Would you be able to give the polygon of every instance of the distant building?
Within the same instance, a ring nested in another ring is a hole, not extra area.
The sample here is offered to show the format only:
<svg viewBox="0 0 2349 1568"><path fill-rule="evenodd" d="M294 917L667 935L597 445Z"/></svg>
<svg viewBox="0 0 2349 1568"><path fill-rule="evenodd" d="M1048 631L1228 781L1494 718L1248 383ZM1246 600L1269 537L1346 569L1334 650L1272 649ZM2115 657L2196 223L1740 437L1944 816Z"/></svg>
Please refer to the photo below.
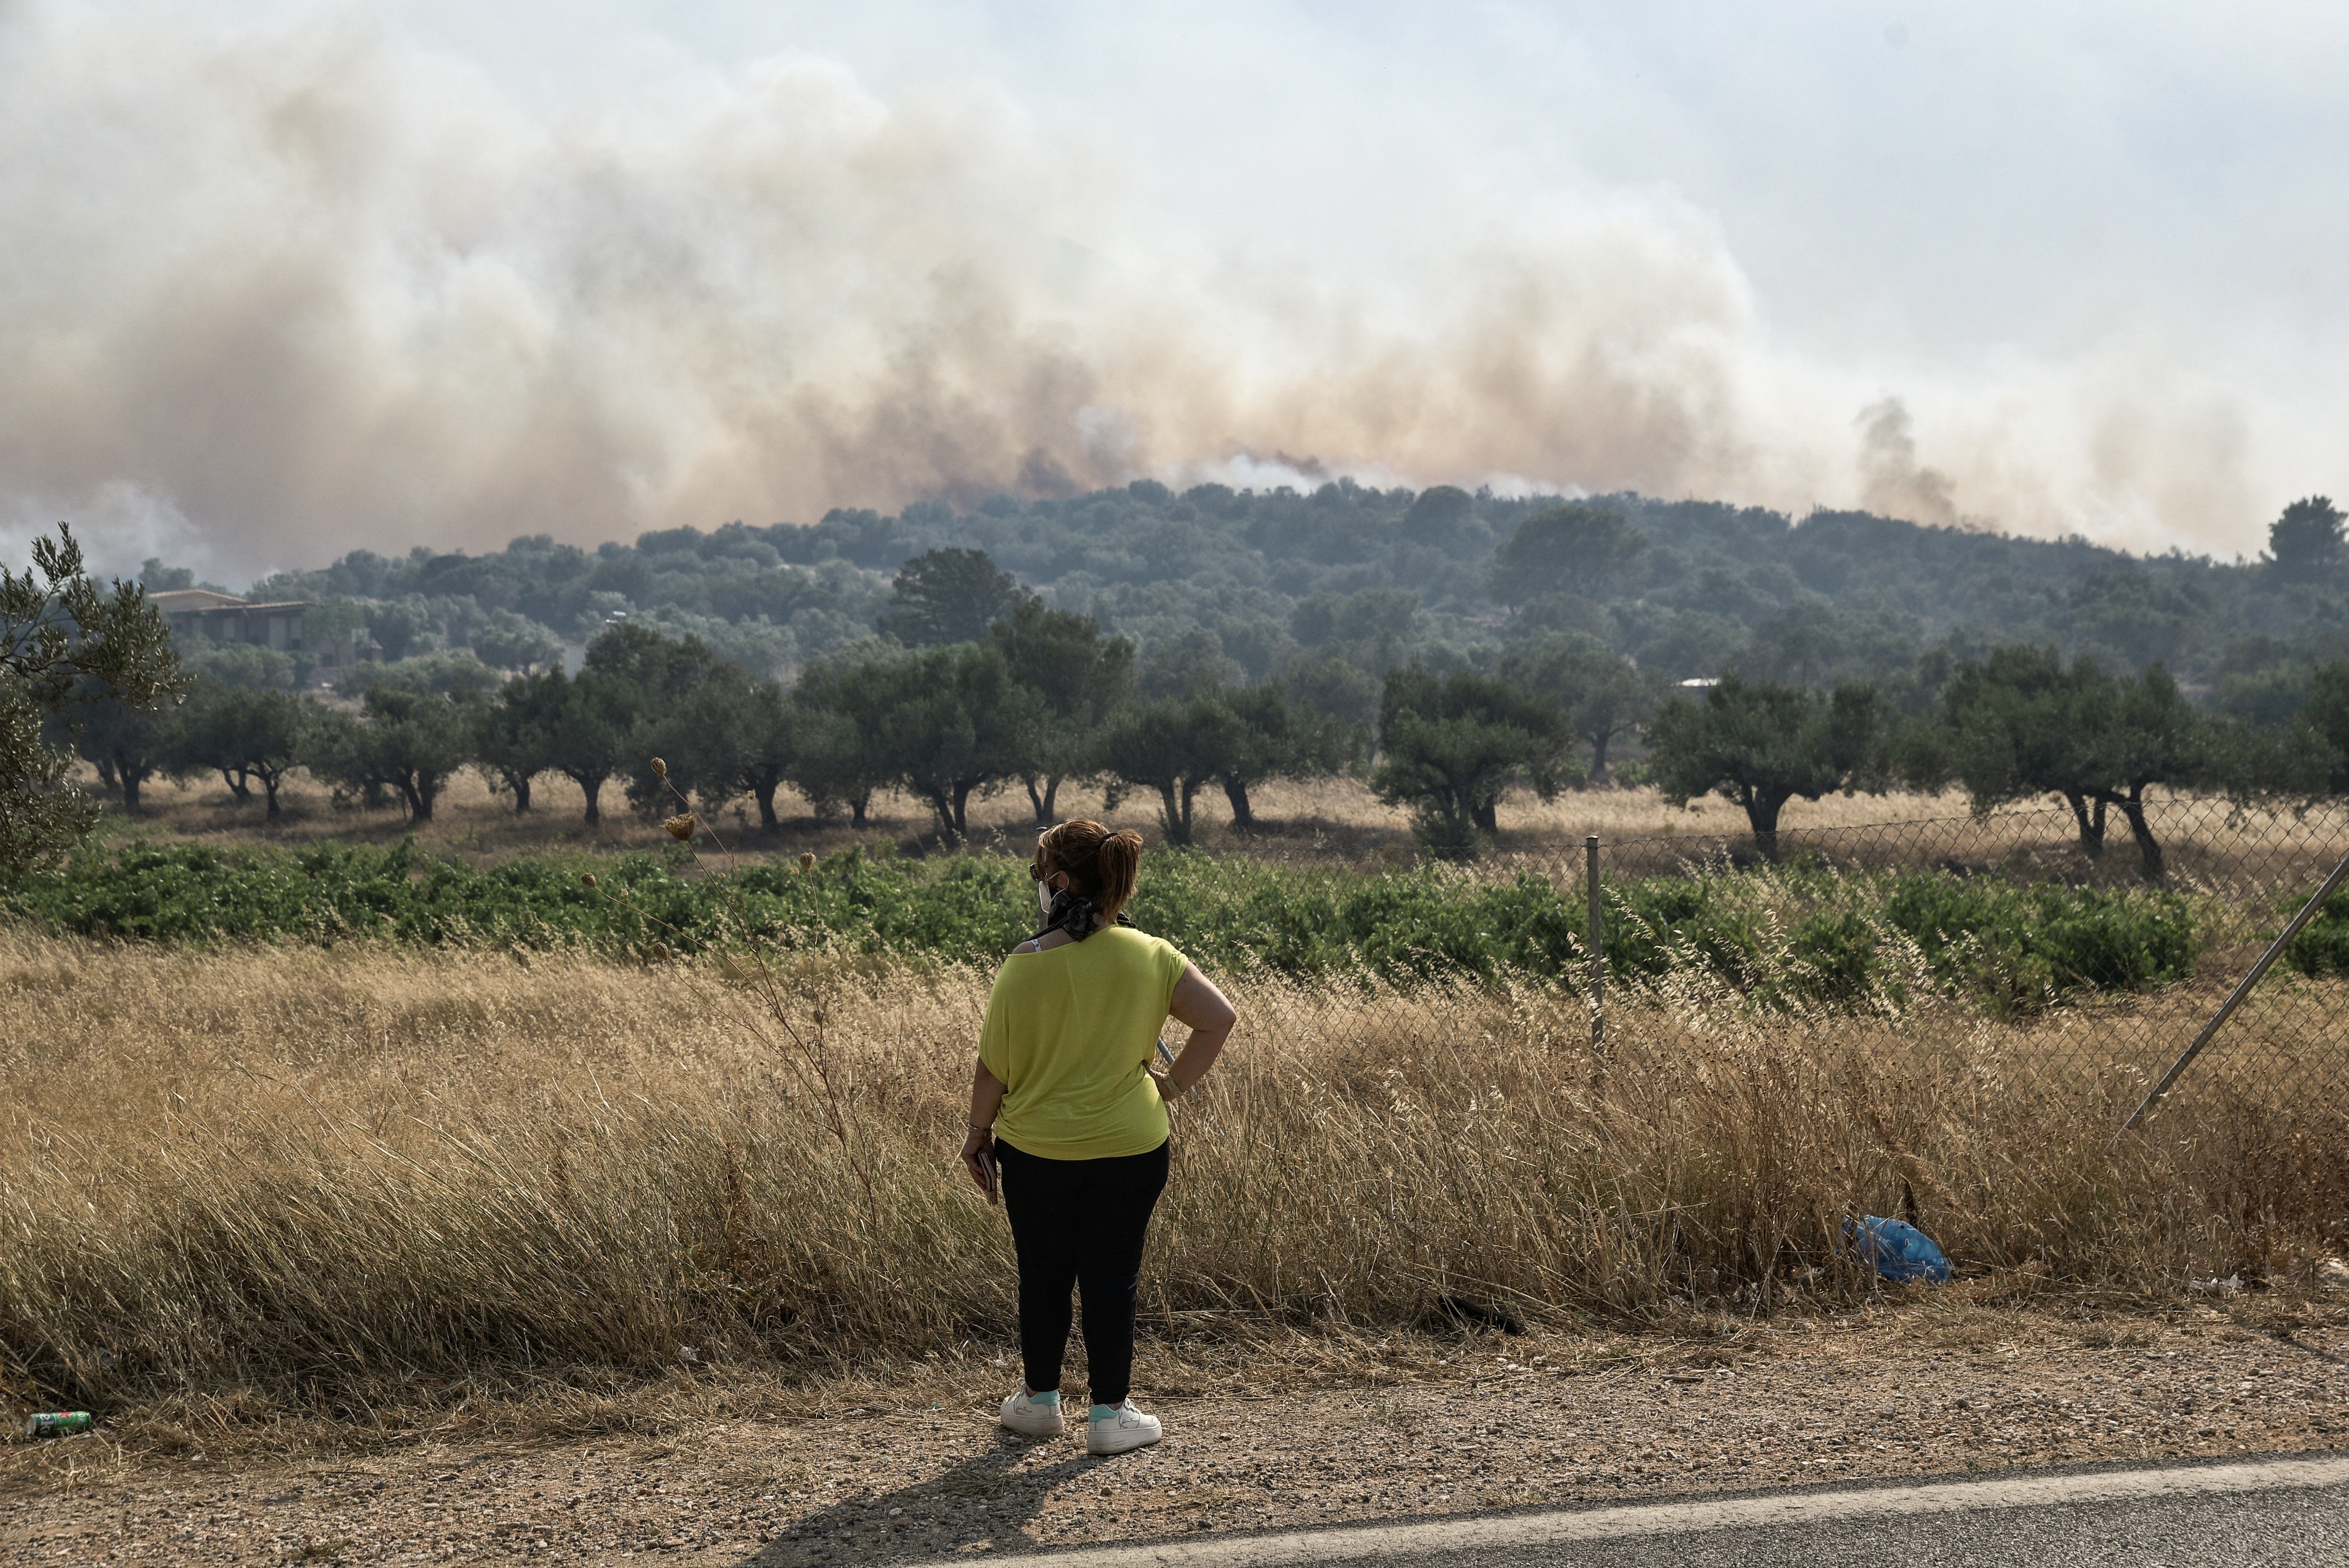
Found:
<svg viewBox="0 0 2349 1568"><path fill-rule="evenodd" d="M174 636L184 642L204 641L254 644L286 653L312 652L328 664L338 663L334 648L309 649L305 637L305 614L310 607L309 601L254 602L207 589L182 589L150 593L147 600L162 615Z"/></svg>

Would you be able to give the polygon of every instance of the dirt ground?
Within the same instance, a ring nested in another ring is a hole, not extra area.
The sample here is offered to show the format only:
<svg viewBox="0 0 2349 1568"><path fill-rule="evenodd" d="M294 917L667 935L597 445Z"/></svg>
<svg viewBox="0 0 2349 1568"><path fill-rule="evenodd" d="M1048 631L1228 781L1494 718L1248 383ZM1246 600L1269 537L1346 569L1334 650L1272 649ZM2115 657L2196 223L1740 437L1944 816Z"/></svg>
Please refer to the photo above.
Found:
<svg viewBox="0 0 2349 1568"><path fill-rule="evenodd" d="M770 1373L691 1367L624 1402L636 1420L587 1434L459 1401L440 1419L365 1439L250 1425L202 1449L154 1419L78 1439L13 1444L0 1455L0 1561L136 1563L612 1561L649 1554L696 1564L879 1562L1673 1494L2097 1462L2349 1447L2349 1291L2200 1299L2131 1313L1971 1305L1951 1289L1938 1297L1768 1324L1699 1318L1645 1332L1303 1336L1219 1350L1145 1345L1136 1397L1169 1427L1159 1448L1102 1461L1083 1455L1081 1437L1028 1440L998 1430L992 1410L1018 1371L983 1354L786 1388Z"/></svg>

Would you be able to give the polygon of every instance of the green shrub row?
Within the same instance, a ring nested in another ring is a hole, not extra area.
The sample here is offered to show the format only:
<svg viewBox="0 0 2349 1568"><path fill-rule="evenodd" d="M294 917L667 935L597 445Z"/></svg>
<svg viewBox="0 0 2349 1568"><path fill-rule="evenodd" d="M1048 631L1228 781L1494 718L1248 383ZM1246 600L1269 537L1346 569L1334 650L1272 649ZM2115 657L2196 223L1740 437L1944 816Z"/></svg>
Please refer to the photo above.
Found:
<svg viewBox="0 0 2349 1568"><path fill-rule="evenodd" d="M400 845L386 849L333 846L295 852L132 843L0 893L0 910L49 932L154 942L372 940L432 945L589 946L616 953L697 952L726 942L742 923L780 945L986 965L1030 932L1035 906L1024 861L978 855L903 861L845 851L803 871L790 861L750 861L722 880L647 855L525 859L479 868ZM2175 892L2023 884L1930 872L1853 876L1800 865L1692 877L1651 877L1607 887L1608 965L1613 980L1660 984L1694 974L1766 1001L1838 1003L1902 998L1918 981L2005 1012L2028 1011L2094 992L2142 991L2188 977L2205 929L2195 904ZM1434 866L1371 873L1174 852L1153 856L1131 916L1211 968L1252 965L1302 978L1370 975L1395 983L1517 975L1577 986L1585 974L1583 896L1530 873L1500 882ZM2349 899L2322 936L2349 959Z"/></svg>

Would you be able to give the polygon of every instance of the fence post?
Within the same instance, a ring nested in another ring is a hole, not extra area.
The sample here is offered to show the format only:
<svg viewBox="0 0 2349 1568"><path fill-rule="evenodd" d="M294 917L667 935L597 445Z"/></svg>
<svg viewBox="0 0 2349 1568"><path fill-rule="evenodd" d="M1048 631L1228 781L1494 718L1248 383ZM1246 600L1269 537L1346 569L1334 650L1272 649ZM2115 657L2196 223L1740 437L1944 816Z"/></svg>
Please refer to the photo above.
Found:
<svg viewBox="0 0 2349 1568"><path fill-rule="evenodd" d="M2136 1129L2169 1090L2272 964L2349 877L2349 856L2344 856L2317 891L2290 921L2180 1056L2123 1124L2122 1132Z"/></svg>
<svg viewBox="0 0 2349 1568"><path fill-rule="evenodd" d="M1600 872L1600 839L1596 833L1586 837L1586 861L1588 939L1588 982L1589 998L1591 1047L1595 1057L1603 1061L1605 1050L1603 994L1605 963L1603 935Z"/></svg>

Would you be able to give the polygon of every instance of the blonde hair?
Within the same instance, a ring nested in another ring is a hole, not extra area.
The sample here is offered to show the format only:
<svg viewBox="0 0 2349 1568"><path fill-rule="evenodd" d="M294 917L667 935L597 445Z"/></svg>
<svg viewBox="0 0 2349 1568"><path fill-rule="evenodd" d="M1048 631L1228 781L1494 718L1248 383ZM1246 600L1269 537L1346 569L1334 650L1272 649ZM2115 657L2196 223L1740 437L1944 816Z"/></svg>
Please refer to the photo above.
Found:
<svg viewBox="0 0 2349 1568"><path fill-rule="evenodd" d="M1071 889L1093 904L1104 921L1113 920L1134 892L1143 839L1132 830L1114 831L1092 820L1077 820L1058 824L1040 835L1031 873L1040 882L1064 872L1070 878Z"/></svg>

